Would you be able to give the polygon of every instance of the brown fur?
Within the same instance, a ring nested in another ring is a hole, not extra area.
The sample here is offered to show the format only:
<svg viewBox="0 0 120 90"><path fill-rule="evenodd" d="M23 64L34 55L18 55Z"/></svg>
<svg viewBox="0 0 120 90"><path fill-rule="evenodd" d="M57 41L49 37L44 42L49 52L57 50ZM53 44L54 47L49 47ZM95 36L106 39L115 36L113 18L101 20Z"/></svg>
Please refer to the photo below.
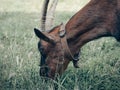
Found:
<svg viewBox="0 0 120 90"><path fill-rule="evenodd" d="M73 16L68 22L65 27L66 31L66 35L69 47L73 55L74 55L79 52L79 47L80 49L83 45L92 40L97 39L101 37L105 37L112 36L116 38L116 40L120 41L120 0L91 0L88 4ZM40 73L41 76L46 76L54 79L55 75L55 73L62 74L66 69L70 61L69 59L64 57L59 35L58 32L60 28L60 26L56 26L52 31L47 34L48 37L53 39L56 44L54 45L53 45L48 42L44 41L44 38L41 42L41 46L43 46L44 50L45 53L47 58L45 59L45 63L41 65L41 67L45 65L49 69L48 71L44 71L43 69L43 72L47 73L47 75Z"/></svg>

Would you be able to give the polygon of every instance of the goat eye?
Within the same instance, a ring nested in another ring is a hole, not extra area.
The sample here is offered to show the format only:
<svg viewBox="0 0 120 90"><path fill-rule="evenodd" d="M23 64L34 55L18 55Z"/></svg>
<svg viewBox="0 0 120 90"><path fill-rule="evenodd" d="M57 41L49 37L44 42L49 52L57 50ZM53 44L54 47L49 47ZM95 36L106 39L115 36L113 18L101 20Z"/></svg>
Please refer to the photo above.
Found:
<svg viewBox="0 0 120 90"><path fill-rule="evenodd" d="M41 54L41 55L45 57L46 55L43 47L40 47L39 50Z"/></svg>
<svg viewBox="0 0 120 90"><path fill-rule="evenodd" d="M40 44L42 43L38 42L38 48L41 54L41 55L45 57L46 55L44 49L44 47Z"/></svg>
<svg viewBox="0 0 120 90"><path fill-rule="evenodd" d="M43 47L38 48L40 49L40 52L43 52Z"/></svg>
<svg viewBox="0 0 120 90"><path fill-rule="evenodd" d="M40 42L38 42L38 48L41 53L42 53L44 49L43 48Z"/></svg>
<svg viewBox="0 0 120 90"><path fill-rule="evenodd" d="M44 49L40 47L39 50L41 54L44 54Z"/></svg>

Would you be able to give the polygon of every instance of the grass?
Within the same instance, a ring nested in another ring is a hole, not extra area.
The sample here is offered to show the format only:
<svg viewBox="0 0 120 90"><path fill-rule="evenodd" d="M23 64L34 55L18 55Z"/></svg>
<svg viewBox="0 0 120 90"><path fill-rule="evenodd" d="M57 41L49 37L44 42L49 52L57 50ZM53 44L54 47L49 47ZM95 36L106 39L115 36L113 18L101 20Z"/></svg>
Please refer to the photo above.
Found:
<svg viewBox="0 0 120 90"><path fill-rule="evenodd" d="M120 90L120 56L119 58L120 52L120 43L116 42L114 38L104 38L90 42L83 47L79 63L81 68L77 69L73 68L72 64L70 64L68 68L64 74L59 78L58 77L58 82L50 80L48 80L47 84L39 75L39 53L37 49L37 42L38 40L34 34L33 30L34 26L39 28L40 18L40 11L43 0L39 1L40 0L22 0L18 1L14 0L1 0L0 7L0 90L52 90L54 86L54 82L55 83L59 86L59 90ZM55 25L59 24L62 22L66 23L72 15L82 7L88 0L83 1L77 0L75 1L71 0L63 1L65 0L60 0L59 5L58 3L55 20Z"/></svg>

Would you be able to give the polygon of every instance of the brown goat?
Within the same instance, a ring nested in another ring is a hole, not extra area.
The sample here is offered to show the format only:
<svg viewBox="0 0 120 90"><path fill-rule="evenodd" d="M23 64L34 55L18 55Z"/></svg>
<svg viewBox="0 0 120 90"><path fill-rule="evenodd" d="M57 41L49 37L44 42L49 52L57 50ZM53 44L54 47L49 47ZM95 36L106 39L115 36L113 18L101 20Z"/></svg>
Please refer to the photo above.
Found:
<svg viewBox="0 0 120 90"><path fill-rule="evenodd" d="M48 77L54 79L56 74L56 73L60 75L65 71L70 61L73 61L75 67L77 67L77 59L75 60L76 57L78 57L78 55L80 48L88 42L92 40L98 39L98 38L102 37L106 37L110 36L115 37L117 41L120 41L120 0L92 0L84 7L71 18L64 27L62 24L53 28L50 32L46 33L43 33L36 29L34 30L36 35L41 39L38 44L38 47L41 54L40 75L46 77Z"/></svg>

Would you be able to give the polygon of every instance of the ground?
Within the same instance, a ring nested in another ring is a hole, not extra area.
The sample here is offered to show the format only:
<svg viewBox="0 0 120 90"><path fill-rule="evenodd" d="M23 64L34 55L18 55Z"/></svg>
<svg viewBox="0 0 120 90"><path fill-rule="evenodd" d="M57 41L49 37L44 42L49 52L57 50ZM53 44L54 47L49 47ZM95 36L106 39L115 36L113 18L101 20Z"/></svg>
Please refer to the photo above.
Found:
<svg viewBox="0 0 120 90"><path fill-rule="evenodd" d="M39 76L39 53L37 49L37 45L38 39L34 34L33 29L35 27L39 28L40 26L40 18L41 8L43 0L0 0L1 1L0 6L0 86L1 90L52 90L53 88L53 84L55 83L59 86L59 90L120 90L120 43L118 42L113 38L101 38L101 39L90 42L83 47L79 62L80 68L76 69L72 66L72 62L69 66L65 72L62 76L58 78L58 82L51 80L47 80L50 81L46 84L44 80ZM60 0L57 7L55 18L55 24L53 25L57 25L62 22L66 23L70 18L73 15L89 1L87 0Z"/></svg>

